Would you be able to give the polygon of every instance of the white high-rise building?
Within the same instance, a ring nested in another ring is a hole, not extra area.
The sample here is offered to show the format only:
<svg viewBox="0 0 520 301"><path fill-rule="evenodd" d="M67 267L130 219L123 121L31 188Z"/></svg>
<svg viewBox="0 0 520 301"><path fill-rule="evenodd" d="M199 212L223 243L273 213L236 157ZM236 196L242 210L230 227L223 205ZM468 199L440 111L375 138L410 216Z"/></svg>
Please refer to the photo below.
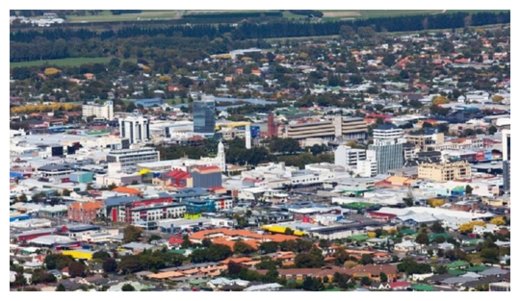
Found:
<svg viewBox="0 0 520 301"><path fill-rule="evenodd" d="M114 116L113 109L113 102L111 101L107 101L103 104L98 104L94 102L90 102L84 105L82 105L82 114L83 118L87 118L88 117L93 116L96 118L102 118L108 120L113 120Z"/></svg>
<svg viewBox="0 0 520 301"><path fill-rule="evenodd" d="M128 138L131 144L146 142L150 140L150 132L149 119L141 115L131 115L124 118L119 119L120 138Z"/></svg>
<svg viewBox="0 0 520 301"><path fill-rule="evenodd" d="M222 172L226 172L226 166L225 149L223 144L221 140L218 145L218 151L216 159L218 162L219 168L220 168Z"/></svg>
<svg viewBox="0 0 520 301"><path fill-rule="evenodd" d="M384 145L400 143L404 143L403 134L403 129L399 128L389 125L383 125L378 127L373 130L373 139L375 145Z"/></svg>
<svg viewBox="0 0 520 301"><path fill-rule="evenodd" d="M251 127L248 123L245 128L245 145L246 149L251 149L251 138L252 140L251 133Z"/></svg>
<svg viewBox="0 0 520 301"><path fill-rule="evenodd" d="M366 160L361 160L357 162L356 172L359 176L364 177L372 177L376 175L377 175L377 167L376 152L373 150L367 150L366 153Z"/></svg>
<svg viewBox="0 0 520 301"><path fill-rule="evenodd" d="M366 159L366 150L362 149L355 149L348 146L343 145L339 145L334 154L335 164L336 165L342 166L346 168L356 168L358 161Z"/></svg>

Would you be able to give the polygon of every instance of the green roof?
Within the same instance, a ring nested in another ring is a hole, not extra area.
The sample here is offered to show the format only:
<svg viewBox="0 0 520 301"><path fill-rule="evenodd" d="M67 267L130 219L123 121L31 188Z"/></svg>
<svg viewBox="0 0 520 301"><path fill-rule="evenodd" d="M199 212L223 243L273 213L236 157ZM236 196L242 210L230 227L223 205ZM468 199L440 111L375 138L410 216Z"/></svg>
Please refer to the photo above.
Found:
<svg viewBox="0 0 520 301"><path fill-rule="evenodd" d="M403 229L399 231L401 234L406 235L411 235L416 234L416 231L413 230L408 228L409 229Z"/></svg>
<svg viewBox="0 0 520 301"><path fill-rule="evenodd" d="M412 286L411 286L414 291L432 291L434 290L432 286L425 284L412 284Z"/></svg>
<svg viewBox="0 0 520 301"><path fill-rule="evenodd" d="M462 243L463 245L467 245L474 246L478 244L478 243L482 241L482 239L475 238L473 239L464 240Z"/></svg>
<svg viewBox="0 0 520 301"><path fill-rule="evenodd" d="M364 234L356 234L358 235L353 235L348 237L348 239L350 239L354 241L365 241L369 239L368 235Z"/></svg>
<svg viewBox="0 0 520 301"><path fill-rule="evenodd" d="M469 266L469 263L466 261L461 260L457 260L448 264L447 267L450 269L460 269L460 268Z"/></svg>
<svg viewBox="0 0 520 301"><path fill-rule="evenodd" d="M357 210L361 209L365 209L369 208L374 207L374 204L372 204L364 202L351 202L353 203L343 204L342 207L343 207L351 209L355 209Z"/></svg>
<svg viewBox="0 0 520 301"><path fill-rule="evenodd" d="M432 233L428 235L430 241L432 241L439 237L443 237L443 238L447 239L451 237L452 236L447 233Z"/></svg>
<svg viewBox="0 0 520 301"><path fill-rule="evenodd" d="M470 268L469 266L468 271L475 272L481 272L487 269L488 268L484 265L476 265L471 267Z"/></svg>

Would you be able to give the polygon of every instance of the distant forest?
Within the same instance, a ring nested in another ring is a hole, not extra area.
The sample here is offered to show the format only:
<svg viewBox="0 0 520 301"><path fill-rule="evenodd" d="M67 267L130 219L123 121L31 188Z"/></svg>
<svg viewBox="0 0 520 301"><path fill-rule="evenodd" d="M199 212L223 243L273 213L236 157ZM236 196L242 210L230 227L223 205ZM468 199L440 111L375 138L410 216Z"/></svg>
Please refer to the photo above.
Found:
<svg viewBox="0 0 520 301"><path fill-rule="evenodd" d="M335 35L339 34L342 26L348 25L355 30L365 27L370 27L377 32L417 31L428 29L452 29L470 26L479 26L506 23L510 23L510 12L455 12L445 14L404 16L322 22L310 21L292 21L274 18L272 21L258 22L247 20L236 25L230 24L182 24L171 25L166 22L159 25L136 24L108 30L93 30L85 28L75 29L66 25L57 26L51 29L39 30L34 29L18 30L13 29L10 35L10 62L52 59L82 56L126 56L122 53L109 53L117 41L123 43L132 41L148 46L153 45L160 49L179 45L187 41L193 46L194 38L201 39L205 44L216 39L220 42L208 46L202 50L211 53L228 50L222 40L229 42L234 41L239 45L241 40L246 45L252 44L248 40L260 40L268 38L299 37L312 36ZM279 12L262 13L263 17L278 16ZM212 21L212 17L205 15L205 20ZM189 18L204 18L193 15ZM215 19L221 16L214 14ZM304 12L309 15L313 12Z"/></svg>

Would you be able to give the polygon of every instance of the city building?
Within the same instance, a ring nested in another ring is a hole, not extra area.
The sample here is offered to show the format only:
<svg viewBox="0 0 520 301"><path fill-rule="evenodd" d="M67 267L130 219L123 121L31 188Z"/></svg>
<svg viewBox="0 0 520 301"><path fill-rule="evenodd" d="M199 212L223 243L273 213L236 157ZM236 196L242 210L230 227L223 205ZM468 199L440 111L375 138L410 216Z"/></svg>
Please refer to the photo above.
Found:
<svg viewBox="0 0 520 301"><path fill-rule="evenodd" d="M428 134L408 134L404 136L407 142L412 144L421 151L430 151L434 149L437 144L444 144L444 133L440 132L441 133L434 133Z"/></svg>
<svg viewBox="0 0 520 301"><path fill-rule="evenodd" d="M405 141L403 137L403 130L390 124L385 124L379 126L373 130L374 144L369 146L369 150L375 151L375 160L377 163L377 173L382 174L387 173L389 170L402 168L404 164L404 145Z"/></svg>
<svg viewBox="0 0 520 301"><path fill-rule="evenodd" d="M269 138L276 137L278 134L278 129L276 123L274 119L274 115L271 111L271 113L269 113L267 123L267 137Z"/></svg>
<svg viewBox="0 0 520 301"><path fill-rule="evenodd" d="M418 178L423 179L439 182L444 182L448 181L457 180L470 179L472 174L471 173L471 167L469 163L464 161L457 161L459 162L447 163L423 163L418 166Z"/></svg>
<svg viewBox="0 0 520 301"><path fill-rule="evenodd" d="M357 149L347 146L343 145L339 145L334 154L334 160L335 158L334 164L337 165L342 166L346 168L356 168L359 161L366 160L366 150L362 149Z"/></svg>
<svg viewBox="0 0 520 301"><path fill-rule="evenodd" d="M366 139L368 134L368 130L367 125L363 118L359 117L342 117L336 116L335 118L341 120L341 135L344 139L351 140Z"/></svg>
<svg viewBox="0 0 520 301"><path fill-rule="evenodd" d="M160 156L159 151L151 147L142 147L144 148L132 149L127 149L111 150L107 156L107 163L121 163L121 169L135 168L137 164L142 163L152 162L156 162L160 160Z"/></svg>
<svg viewBox="0 0 520 301"><path fill-rule="evenodd" d="M89 201L87 202L74 202L68 206L68 219L71 221L83 223L89 223L93 221L97 217L99 212L103 206L102 202L96 201Z"/></svg>
<svg viewBox="0 0 520 301"><path fill-rule="evenodd" d="M356 171L357 174L362 177L373 177L377 175L378 171L378 167L376 157L376 151L370 149L366 151L366 159L364 160L360 160L357 162Z"/></svg>
<svg viewBox="0 0 520 301"><path fill-rule="evenodd" d="M149 119L141 115L131 115L124 118L119 118L119 127L120 137L123 138L129 139L130 144L141 143L146 142L150 140L150 128Z"/></svg>
<svg viewBox="0 0 520 301"><path fill-rule="evenodd" d="M510 191L510 179L511 167L510 163L511 155L511 130L503 130L502 133L502 150L503 172L503 188L506 193Z"/></svg>
<svg viewBox="0 0 520 301"><path fill-rule="evenodd" d="M191 169L191 173L193 180L193 187L211 188L218 187L222 187L222 176L221 169L217 166L196 166Z"/></svg>
<svg viewBox="0 0 520 301"><path fill-rule="evenodd" d="M367 125L363 118L355 117L350 117L334 116L333 118L325 119L318 119L312 118L308 119L304 118L292 121L286 126L285 135L287 138L291 138L299 140L303 140L313 138L320 138L324 140L333 140L336 138L343 138L349 140L366 139L368 131Z"/></svg>
<svg viewBox="0 0 520 301"><path fill-rule="evenodd" d="M213 97L204 96L202 100L197 100L193 102L193 120L194 126L193 131L196 133L201 134L205 136L213 136L215 131L215 101Z"/></svg>
<svg viewBox="0 0 520 301"><path fill-rule="evenodd" d="M158 97L156 98L139 99L134 101L135 106L141 106L145 108L147 108L155 106L159 106L163 104L163 99L162 99Z"/></svg>
<svg viewBox="0 0 520 301"><path fill-rule="evenodd" d="M112 101L106 101L102 104L100 104L93 102L89 102L86 104L82 105L82 114L83 118L85 118L93 116L96 118L109 120L113 120L114 118L113 103Z"/></svg>

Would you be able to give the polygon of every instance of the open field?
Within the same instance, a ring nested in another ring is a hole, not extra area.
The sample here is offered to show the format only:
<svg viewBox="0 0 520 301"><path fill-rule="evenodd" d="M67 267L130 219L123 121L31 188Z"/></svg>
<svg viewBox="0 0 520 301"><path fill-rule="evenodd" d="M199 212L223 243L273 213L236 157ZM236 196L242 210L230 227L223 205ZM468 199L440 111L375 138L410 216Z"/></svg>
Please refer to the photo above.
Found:
<svg viewBox="0 0 520 301"><path fill-rule="evenodd" d="M67 17L67 21L72 23L101 22L129 21L142 21L164 19L162 20L176 19L180 19L185 11L175 10L177 11L169 10L149 10L138 13L123 14L119 15L114 15L109 11L104 11L97 15L76 16L72 15Z"/></svg>
<svg viewBox="0 0 520 301"><path fill-rule="evenodd" d="M29 67L42 66L46 65L58 67L67 67L78 66L83 64L102 63L108 63L111 59L111 57L79 57L75 58L69 58L49 60L39 60L19 62L14 62L10 63L10 68L23 67Z"/></svg>

